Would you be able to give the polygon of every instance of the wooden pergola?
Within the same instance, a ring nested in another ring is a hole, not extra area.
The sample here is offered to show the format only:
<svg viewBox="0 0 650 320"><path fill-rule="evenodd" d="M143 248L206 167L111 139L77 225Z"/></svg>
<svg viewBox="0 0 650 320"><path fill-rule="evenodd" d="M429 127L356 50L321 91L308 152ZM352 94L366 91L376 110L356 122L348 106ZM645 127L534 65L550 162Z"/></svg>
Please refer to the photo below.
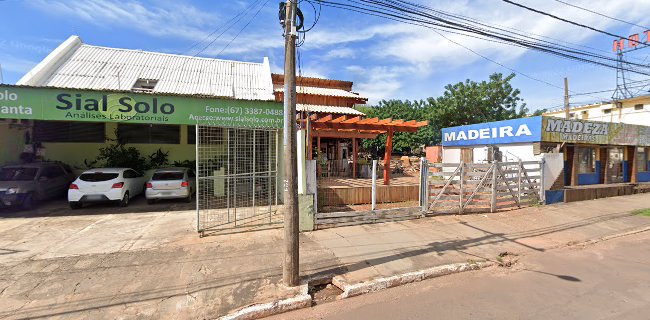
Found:
<svg viewBox="0 0 650 320"><path fill-rule="evenodd" d="M390 160L392 152L393 133L398 132L417 132L420 128L428 125L428 121L422 121L410 120L412 121L372 118L366 118L364 119L360 116L334 116L330 114L325 116L313 115L309 118L308 143L308 149L312 150L312 141L313 137L317 137L317 149L320 150L320 138L324 137L329 138L336 138L351 139L353 148L353 176L355 179L357 175L358 145L358 139L374 139L380 134L387 134L384 162L384 185L389 185L390 175ZM311 151L308 154L309 160L313 159Z"/></svg>

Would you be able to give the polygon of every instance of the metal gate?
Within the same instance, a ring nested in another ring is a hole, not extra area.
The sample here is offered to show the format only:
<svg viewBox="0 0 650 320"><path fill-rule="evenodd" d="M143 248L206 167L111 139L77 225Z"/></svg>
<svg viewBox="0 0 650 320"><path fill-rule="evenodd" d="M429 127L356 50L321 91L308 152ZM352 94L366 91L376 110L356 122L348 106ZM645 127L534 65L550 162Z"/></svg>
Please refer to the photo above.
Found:
<svg viewBox="0 0 650 320"><path fill-rule="evenodd" d="M544 190L542 175L543 163L536 161L496 162L481 164L483 163L428 164L426 168L427 172L423 190L423 210L429 213L473 213L494 212L504 209L519 208L541 203L542 199L540 190Z"/></svg>
<svg viewBox="0 0 650 320"><path fill-rule="evenodd" d="M196 129L197 189L197 230L203 236L207 232L243 227L253 227L281 223L282 215L277 212L278 204L278 171L277 150L278 130L229 128L198 125Z"/></svg>

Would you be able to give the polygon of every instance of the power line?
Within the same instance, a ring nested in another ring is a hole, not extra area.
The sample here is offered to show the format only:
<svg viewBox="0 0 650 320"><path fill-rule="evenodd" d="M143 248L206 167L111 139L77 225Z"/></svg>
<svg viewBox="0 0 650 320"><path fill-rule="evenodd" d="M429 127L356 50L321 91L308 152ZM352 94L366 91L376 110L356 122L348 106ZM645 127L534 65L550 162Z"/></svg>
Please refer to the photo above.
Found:
<svg viewBox="0 0 650 320"><path fill-rule="evenodd" d="M217 39L218 39L224 34L228 31L234 26L241 21L242 18L258 4L263 0L257 0L251 5L250 5L233 18L231 21L235 19L235 18L238 19L225 29L216 37L213 39L200 50L192 56L196 57L197 56L206 50L215 43Z"/></svg>
<svg viewBox="0 0 650 320"><path fill-rule="evenodd" d="M472 33L498 40L497 43L506 42L511 45L527 48L583 62L595 64L613 69L617 69L616 65L607 62L615 62L614 58L560 45L551 45L513 36L507 33L501 32L494 33L484 28L473 26L462 22L454 22L422 12L418 9L403 9L405 4L437 12L439 11L419 5L412 4L405 1L392 1L386 0L380 1L363 0L359 1L349 0L347 1L359 5L330 1L318 0L324 5L376 16L404 23L417 25L452 33L457 32L465 36L476 37L465 33ZM626 70L649 76L648 65L629 62L628 64L643 68L643 69L626 68Z"/></svg>
<svg viewBox="0 0 650 320"><path fill-rule="evenodd" d="M613 20L628 24L634 26L646 29L646 30L650 29L650 27L645 26L630 22L617 18L606 15L586 8L582 7L569 3L559 0L554 0L554 1L585 11L604 17Z"/></svg>
<svg viewBox="0 0 650 320"><path fill-rule="evenodd" d="M226 44L216 56L218 56L226 50L234 40L238 38L238 37L250 24L260 12L267 4L270 0L266 0L255 13L249 20L239 31L231 40L231 41Z"/></svg>
<svg viewBox="0 0 650 320"><path fill-rule="evenodd" d="M431 29L445 39L463 48L484 59L500 66L530 79L556 88L563 89L563 87L558 86L549 82L539 79L533 77L524 73L507 66L495 60L485 56L470 48L441 34L438 30L449 33L451 31L445 30L441 30L430 25L423 25L417 22L427 23L426 21L418 20L409 20L405 17L383 12L377 10L335 2L322 0L319 0L323 5L357 12L389 19L404 23L418 25ZM604 98L593 96L596 98L601 100ZM403 21L405 18L407 21ZM439 25L434 23L433 25Z"/></svg>
<svg viewBox="0 0 650 320"><path fill-rule="evenodd" d="M339 8L347 9L353 11L358 11L365 14L376 15L406 23L415 22L416 25L425 24L445 29L451 29L460 32L464 32L473 33L507 42L512 45L525 47L531 49L567 58L608 67L617 70L617 66L600 61L591 60L580 55L601 60L615 62L614 58L560 45L541 43L525 39L514 37L506 33L500 32L495 33L483 28L470 25L463 22L454 22L438 16L434 16L412 8L404 8L404 5L409 5L414 7L425 8L441 15L446 13L419 5L410 3L406 1L392 1L386 0L380 1L362 0L360 1L348 0L348 2L359 4L360 5L352 5L347 3L319 0L323 4ZM630 62L627 64L638 66L646 69L649 66ZM629 69L629 71L649 75L649 73L635 69ZM426 18L415 18L414 15ZM372 4L361 4L358 2L370 3Z"/></svg>
<svg viewBox="0 0 650 320"><path fill-rule="evenodd" d="M229 19L229 20L215 29L210 33L202 40L196 42L185 51L187 55L188 54L201 43L207 40L223 28L224 28L237 18L243 14L248 11L257 3L262 0L254 0L255 3L249 5L237 14ZM231 27L229 27L210 42L210 44L214 43L221 35ZM199 54L197 53L195 56Z"/></svg>
<svg viewBox="0 0 650 320"><path fill-rule="evenodd" d="M561 21L578 26L584 28L597 32L617 38L626 38L626 37L611 33L607 31L602 30L583 24L563 18L557 16L540 10L529 7L519 3L514 2L510 0L502 0L502 1L525 9L542 15L548 16ZM647 45L639 42L639 46L640 45L648 46Z"/></svg>

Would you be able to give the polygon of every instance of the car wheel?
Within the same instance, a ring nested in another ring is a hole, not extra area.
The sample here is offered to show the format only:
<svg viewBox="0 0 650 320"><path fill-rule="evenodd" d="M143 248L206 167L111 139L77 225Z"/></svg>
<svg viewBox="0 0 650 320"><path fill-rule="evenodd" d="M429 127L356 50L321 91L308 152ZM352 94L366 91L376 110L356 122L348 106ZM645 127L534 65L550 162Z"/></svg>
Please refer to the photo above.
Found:
<svg viewBox="0 0 650 320"><path fill-rule="evenodd" d="M190 191L188 195L185 199L185 202L190 203L192 202L192 194Z"/></svg>
<svg viewBox="0 0 650 320"><path fill-rule="evenodd" d="M122 207L127 207L129 203L129 195L128 191L127 191L124 196L122 200L120 201L119 205Z"/></svg>
<svg viewBox="0 0 650 320"><path fill-rule="evenodd" d="M79 202L69 202L69 204L70 208L74 210L79 209L81 209L83 207L83 203Z"/></svg>
<svg viewBox="0 0 650 320"><path fill-rule="evenodd" d="M150 205L154 204L155 202L155 200L153 199L147 199L147 203Z"/></svg>
<svg viewBox="0 0 650 320"><path fill-rule="evenodd" d="M28 193L23 200L21 207L25 210L32 210L34 207L34 200L33 195L32 193Z"/></svg>

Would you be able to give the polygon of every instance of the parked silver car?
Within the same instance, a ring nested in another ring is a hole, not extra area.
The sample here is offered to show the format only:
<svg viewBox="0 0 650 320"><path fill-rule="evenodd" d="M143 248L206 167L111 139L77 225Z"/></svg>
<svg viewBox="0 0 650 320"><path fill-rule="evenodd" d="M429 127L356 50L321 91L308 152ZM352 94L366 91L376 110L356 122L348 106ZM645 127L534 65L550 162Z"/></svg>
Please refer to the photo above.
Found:
<svg viewBox="0 0 650 320"><path fill-rule="evenodd" d="M32 209L36 202L61 197L65 195L70 184L75 178L70 167L64 164L44 162L38 163L4 166L0 168L0 207L21 207L27 210Z"/></svg>
<svg viewBox="0 0 650 320"><path fill-rule="evenodd" d="M163 199L183 199L187 202L191 202L192 196L196 190L196 176L193 170L186 168L167 168L155 170L151 179L147 182L145 194L148 203L153 204L156 200Z"/></svg>

